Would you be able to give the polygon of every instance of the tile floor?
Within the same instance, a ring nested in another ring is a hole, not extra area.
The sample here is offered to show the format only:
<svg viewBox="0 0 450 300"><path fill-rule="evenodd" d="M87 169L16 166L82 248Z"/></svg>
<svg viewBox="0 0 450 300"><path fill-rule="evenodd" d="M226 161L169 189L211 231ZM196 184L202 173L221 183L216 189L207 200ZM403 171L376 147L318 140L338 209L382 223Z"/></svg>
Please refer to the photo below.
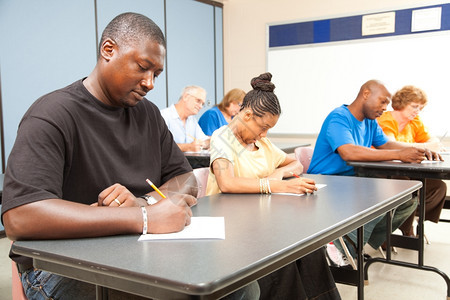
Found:
<svg viewBox="0 0 450 300"><path fill-rule="evenodd" d="M445 300L447 288L445 282L442 277L433 272L431 272L396 266L392 266L379 263L374 263L369 270L369 284L365 288L365 300L391 299L400 300ZM433 266L438 268L445 273L450 276L450 223L442 223L437 224L425 222L425 232L431 243L430 245L425 245L425 265ZM7 238L0 238L0 300L11 300L11 263L8 257L10 242ZM352 286L337 284L343 300L357 300L356 288ZM398 249L398 254L394 254L392 258L413 262L417 261L417 252L410 250ZM372 256L378 256L381 254L370 248L365 250ZM443 211L442 217L450 219L450 211Z"/></svg>

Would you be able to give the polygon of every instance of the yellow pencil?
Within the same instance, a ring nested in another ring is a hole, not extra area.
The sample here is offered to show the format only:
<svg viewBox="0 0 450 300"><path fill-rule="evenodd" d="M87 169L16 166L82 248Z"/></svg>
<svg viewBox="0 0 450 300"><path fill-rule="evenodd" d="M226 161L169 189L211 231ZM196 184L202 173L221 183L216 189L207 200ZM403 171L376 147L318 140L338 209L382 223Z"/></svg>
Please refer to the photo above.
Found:
<svg viewBox="0 0 450 300"><path fill-rule="evenodd" d="M166 197L152 182L148 179L146 179L147 183L163 198L167 198Z"/></svg>
<svg viewBox="0 0 450 300"><path fill-rule="evenodd" d="M193 142L194 141L198 140L193 136L189 134L186 135L191 138L192 140L193 138Z"/></svg>

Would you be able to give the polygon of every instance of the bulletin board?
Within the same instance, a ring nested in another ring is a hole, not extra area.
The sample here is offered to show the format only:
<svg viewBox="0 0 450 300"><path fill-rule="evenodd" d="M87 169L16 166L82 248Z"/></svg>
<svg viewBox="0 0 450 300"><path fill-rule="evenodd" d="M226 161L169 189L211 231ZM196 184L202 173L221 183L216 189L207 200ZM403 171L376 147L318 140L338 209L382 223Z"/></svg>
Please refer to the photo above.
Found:
<svg viewBox="0 0 450 300"><path fill-rule="evenodd" d="M267 70L273 74L272 80L276 86L275 92L281 103L282 115L271 133L294 134L318 134L325 118L334 108L344 104L350 104L355 98L362 84L371 79L377 79L383 82L392 94L405 85L414 85L424 90L428 96L429 103L421 113L421 117L432 133L438 136L450 129L450 98L449 94L450 78L450 4L423 7L337 18L285 24L268 25Z"/></svg>

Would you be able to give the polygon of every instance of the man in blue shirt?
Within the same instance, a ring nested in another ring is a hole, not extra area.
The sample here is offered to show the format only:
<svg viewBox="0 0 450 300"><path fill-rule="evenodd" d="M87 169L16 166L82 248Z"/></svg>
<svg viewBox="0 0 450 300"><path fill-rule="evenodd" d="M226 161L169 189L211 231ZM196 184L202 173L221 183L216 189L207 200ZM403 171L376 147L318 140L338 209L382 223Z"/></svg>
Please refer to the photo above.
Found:
<svg viewBox="0 0 450 300"><path fill-rule="evenodd" d="M176 143L183 152L191 151L192 152L199 152L200 150L209 148L209 139L202 131L195 116L204 105L206 98L206 91L202 88L198 86L186 86L183 90L178 102L160 111L168 127L171 132Z"/></svg>
<svg viewBox="0 0 450 300"><path fill-rule="evenodd" d="M347 165L346 161L377 161L398 160L411 163L419 163L425 159L441 159L437 154L426 149L411 147L389 140L377 123L375 119L385 111L390 101L391 95L381 81L371 80L363 84L355 100L349 105L343 105L335 109L328 115L323 124L316 142L312 160L308 170L309 174L348 175L354 175L353 167ZM368 242L370 246L376 249L385 241L385 218L381 216L364 225L364 244ZM415 210L417 206L417 199L412 199L396 209L392 223L392 230L397 229ZM356 243L356 230L347 235ZM349 247L352 256L356 256L355 248ZM335 244L338 249L342 250L340 243L336 240Z"/></svg>

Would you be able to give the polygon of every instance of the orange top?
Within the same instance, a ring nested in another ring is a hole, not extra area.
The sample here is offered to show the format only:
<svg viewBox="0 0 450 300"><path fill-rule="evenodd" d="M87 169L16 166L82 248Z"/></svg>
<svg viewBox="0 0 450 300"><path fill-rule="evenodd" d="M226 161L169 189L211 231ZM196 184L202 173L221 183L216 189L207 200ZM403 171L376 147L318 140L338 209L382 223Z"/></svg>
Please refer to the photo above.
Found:
<svg viewBox="0 0 450 300"><path fill-rule="evenodd" d="M409 143L424 143L428 141L431 137L427 129L424 125L419 116L417 116L407 124L400 133L398 129L398 124L392 115L390 111L386 111L377 119L378 123L384 132L387 136L394 137L396 141L404 142Z"/></svg>

